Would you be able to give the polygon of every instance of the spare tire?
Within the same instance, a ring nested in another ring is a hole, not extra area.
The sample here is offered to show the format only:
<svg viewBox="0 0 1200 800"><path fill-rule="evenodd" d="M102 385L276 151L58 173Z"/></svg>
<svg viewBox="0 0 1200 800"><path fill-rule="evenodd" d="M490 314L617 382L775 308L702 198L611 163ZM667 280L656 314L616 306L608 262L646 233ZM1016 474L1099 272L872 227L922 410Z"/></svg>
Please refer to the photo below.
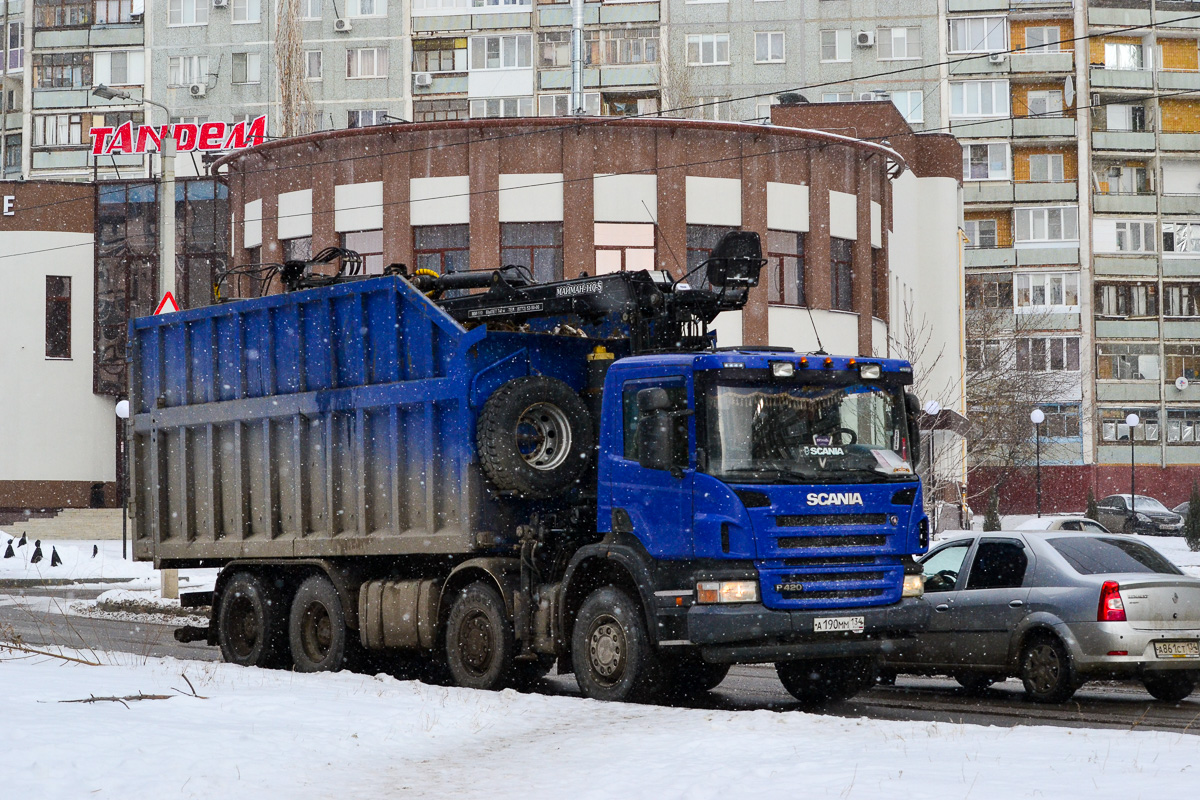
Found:
<svg viewBox="0 0 1200 800"><path fill-rule="evenodd" d="M534 499L550 498L571 487L587 467L594 443L591 420L586 406L576 393L563 381L543 376L530 376L511 380L495 391L485 404L477 424L477 442L481 464L486 474L498 488L517 492Z"/></svg>

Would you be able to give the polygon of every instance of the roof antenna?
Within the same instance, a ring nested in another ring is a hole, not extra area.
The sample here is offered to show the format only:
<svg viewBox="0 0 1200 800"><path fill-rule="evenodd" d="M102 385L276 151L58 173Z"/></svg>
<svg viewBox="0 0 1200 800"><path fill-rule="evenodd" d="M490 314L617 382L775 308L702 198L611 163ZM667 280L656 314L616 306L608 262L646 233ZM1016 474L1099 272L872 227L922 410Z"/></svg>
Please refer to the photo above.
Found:
<svg viewBox="0 0 1200 800"><path fill-rule="evenodd" d="M811 312L811 306L805 305L806 309L812 325L818 346L818 350L814 351L813 355L827 355L829 354L825 351L821 342L815 321Z"/></svg>

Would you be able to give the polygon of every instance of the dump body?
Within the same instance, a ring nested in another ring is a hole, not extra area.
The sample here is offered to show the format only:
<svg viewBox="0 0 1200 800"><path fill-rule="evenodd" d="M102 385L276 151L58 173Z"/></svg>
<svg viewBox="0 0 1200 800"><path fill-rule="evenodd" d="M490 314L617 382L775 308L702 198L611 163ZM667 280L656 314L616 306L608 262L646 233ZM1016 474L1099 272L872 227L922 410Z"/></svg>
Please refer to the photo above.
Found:
<svg viewBox="0 0 1200 800"><path fill-rule="evenodd" d="M556 377L581 392L586 380L586 354L598 343L576 337L467 330L401 278L381 277L131 321L131 477L135 558L181 567L203 560L417 554L468 554L489 549L518 523L510 517L521 502L499 502L485 490L474 449L478 409L498 386L516 377L535 373Z"/></svg>

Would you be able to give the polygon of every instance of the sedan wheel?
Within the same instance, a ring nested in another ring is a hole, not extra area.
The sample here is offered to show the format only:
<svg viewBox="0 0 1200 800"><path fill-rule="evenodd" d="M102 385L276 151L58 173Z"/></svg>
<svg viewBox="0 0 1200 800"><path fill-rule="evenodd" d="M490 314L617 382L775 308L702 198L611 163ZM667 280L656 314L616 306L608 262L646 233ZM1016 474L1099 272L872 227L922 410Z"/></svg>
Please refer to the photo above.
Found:
<svg viewBox="0 0 1200 800"><path fill-rule="evenodd" d="M1043 636L1031 641L1023 650L1021 660L1021 675L1025 691L1033 701L1043 703L1061 703L1070 698L1077 689L1073 668L1067 650L1058 638Z"/></svg>
<svg viewBox="0 0 1200 800"><path fill-rule="evenodd" d="M1181 701L1191 695L1195 688L1197 680L1197 673L1190 671L1161 671L1159 672L1148 672L1143 675L1143 685L1152 696L1161 701L1174 703Z"/></svg>

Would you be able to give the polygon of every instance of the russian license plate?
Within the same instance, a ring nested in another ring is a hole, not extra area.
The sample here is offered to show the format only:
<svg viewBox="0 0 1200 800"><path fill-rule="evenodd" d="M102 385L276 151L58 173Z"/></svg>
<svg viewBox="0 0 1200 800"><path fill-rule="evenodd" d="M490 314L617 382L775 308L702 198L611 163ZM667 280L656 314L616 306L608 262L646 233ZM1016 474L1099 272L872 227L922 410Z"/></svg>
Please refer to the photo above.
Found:
<svg viewBox="0 0 1200 800"><path fill-rule="evenodd" d="M842 632L863 633L865 626L865 617L861 616L846 617L815 618L813 622L814 632Z"/></svg>
<svg viewBox="0 0 1200 800"><path fill-rule="evenodd" d="M1180 642L1154 642L1155 654L1157 658L1200 658L1200 641L1184 641Z"/></svg>

